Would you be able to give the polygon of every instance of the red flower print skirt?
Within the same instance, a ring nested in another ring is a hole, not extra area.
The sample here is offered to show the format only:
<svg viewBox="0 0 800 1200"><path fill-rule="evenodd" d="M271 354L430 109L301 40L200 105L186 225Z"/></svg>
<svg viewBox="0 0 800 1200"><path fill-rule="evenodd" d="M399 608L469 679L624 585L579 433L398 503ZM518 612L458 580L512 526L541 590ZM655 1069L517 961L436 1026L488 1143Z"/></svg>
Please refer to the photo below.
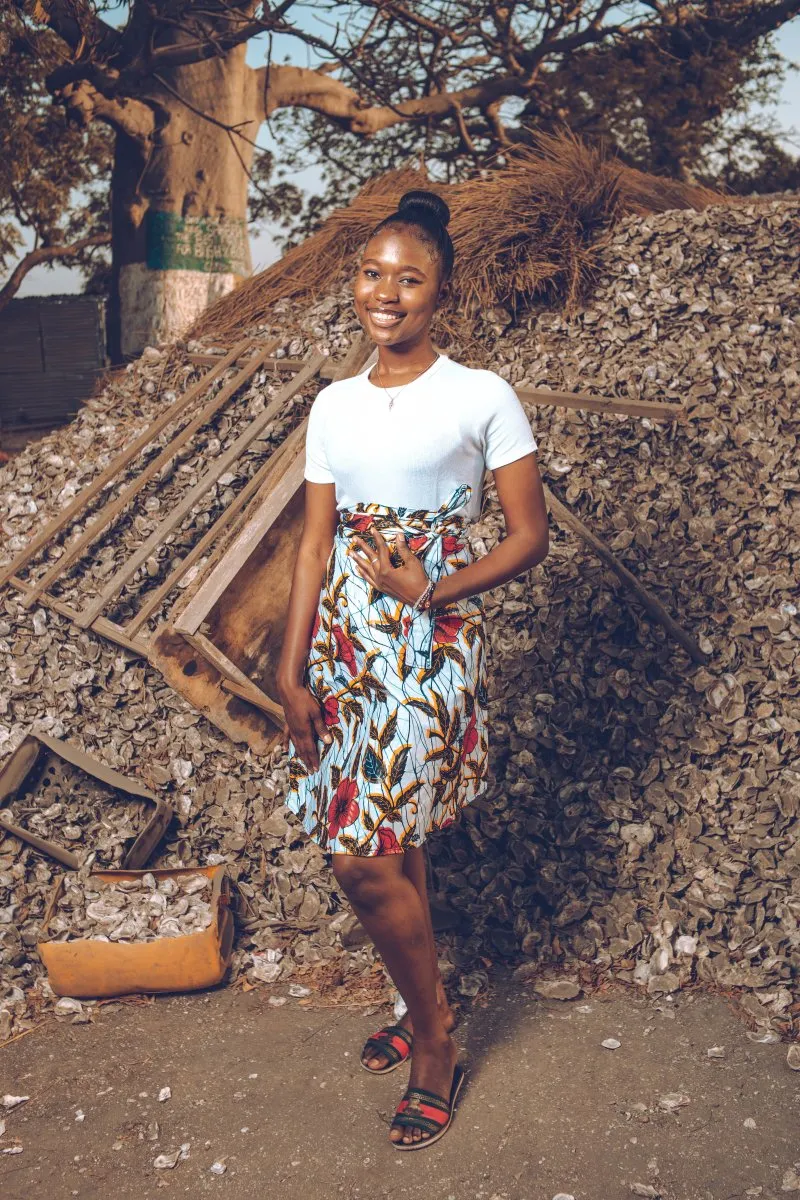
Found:
<svg viewBox="0 0 800 1200"><path fill-rule="evenodd" d="M464 532L465 519L459 512L469 500L472 488L464 483L438 511L398 509L369 503L342 509L321 592L305 676L306 685L317 698L334 741L320 744L320 768L310 773L290 742L290 784L286 804L302 818L307 832L325 851L366 856L399 853L424 842L429 832L449 824L461 808L484 789L487 764L485 635L482 597L474 596L421 614L375 588L354 570L347 552L352 535L393 537L400 530L432 579L458 570L473 560Z"/></svg>

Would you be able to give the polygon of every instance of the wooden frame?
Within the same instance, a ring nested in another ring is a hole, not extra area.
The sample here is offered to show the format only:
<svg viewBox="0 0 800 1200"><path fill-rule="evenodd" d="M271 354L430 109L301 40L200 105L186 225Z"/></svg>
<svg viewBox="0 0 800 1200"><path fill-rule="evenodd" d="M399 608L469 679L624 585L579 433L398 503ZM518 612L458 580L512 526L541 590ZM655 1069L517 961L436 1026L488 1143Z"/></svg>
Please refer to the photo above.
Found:
<svg viewBox="0 0 800 1200"><path fill-rule="evenodd" d="M292 360L293 378L288 379L268 406L250 422L232 445L220 455L145 541L112 576L92 602L82 609L51 594L49 590L96 540L107 533L115 520L167 463L173 459L195 433L212 419L261 367L268 364L277 340L260 343L246 338L224 355L160 415L54 518L36 534L10 564L0 570L0 584L9 583L21 592L24 607L42 604L67 617L80 627L89 629L146 658L149 644L139 636L143 624L192 566L235 519L284 455L284 446L280 445L187 555L175 566L160 586L147 596L139 611L124 626L107 618L103 610L115 600L124 586L157 547L177 527L201 497L263 431L301 387L310 381L327 361L324 355L315 355L306 360ZM121 492L102 506L92 523L76 538L66 544L60 557L34 583L20 575L32 560L74 521L85 516L92 501L171 424L180 419L228 370L244 358L243 364Z"/></svg>

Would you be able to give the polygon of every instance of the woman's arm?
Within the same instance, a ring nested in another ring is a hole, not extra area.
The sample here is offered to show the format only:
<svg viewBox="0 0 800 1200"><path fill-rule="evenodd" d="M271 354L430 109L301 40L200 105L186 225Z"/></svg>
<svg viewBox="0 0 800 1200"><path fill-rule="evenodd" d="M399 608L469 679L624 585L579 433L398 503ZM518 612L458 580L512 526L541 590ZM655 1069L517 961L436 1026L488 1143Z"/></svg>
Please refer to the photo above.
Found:
<svg viewBox="0 0 800 1200"><path fill-rule="evenodd" d="M305 482L305 518L294 570L288 608L288 615L276 679L276 684L284 709L288 730L299 756L311 772L320 765L316 739L320 737L327 742L331 741L320 705L304 685L303 679L310 646L312 630L327 562L332 548L337 521L334 484Z"/></svg>
<svg viewBox="0 0 800 1200"><path fill-rule="evenodd" d="M506 535L489 553L450 575L443 576L434 589L431 605L438 606L489 590L523 573L543 560L549 552L549 531L548 518L541 478L535 456L531 453L494 471L494 480L505 521Z"/></svg>
<svg viewBox="0 0 800 1200"><path fill-rule="evenodd" d="M432 606L437 607L489 590L519 575L544 559L549 551L549 533L548 518L541 478L534 454L530 453L494 471L494 478L506 526L506 537L486 555L437 581L432 598ZM427 580L424 567L400 537L396 544L403 561L402 567L394 568L390 561L388 549L382 537L377 539L378 562L374 564L375 553L359 538L352 539L364 553L353 555L359 573L377 588L408 604L413 604L424 590Z"/></svg>

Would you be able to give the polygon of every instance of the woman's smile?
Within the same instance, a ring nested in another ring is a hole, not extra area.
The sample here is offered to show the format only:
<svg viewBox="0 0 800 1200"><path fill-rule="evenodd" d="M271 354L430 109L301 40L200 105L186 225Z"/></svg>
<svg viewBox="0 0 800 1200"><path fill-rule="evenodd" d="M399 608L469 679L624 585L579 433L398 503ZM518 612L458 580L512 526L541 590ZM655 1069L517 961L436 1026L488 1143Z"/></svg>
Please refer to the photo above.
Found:
<svg viewBox="0 0 800 1200"><path fill-rule="evenodd" d="M395 310L367 308L367 312L371 321L376 324L382 327L389 327L395 325L400 322L405 314Z"/></svg>

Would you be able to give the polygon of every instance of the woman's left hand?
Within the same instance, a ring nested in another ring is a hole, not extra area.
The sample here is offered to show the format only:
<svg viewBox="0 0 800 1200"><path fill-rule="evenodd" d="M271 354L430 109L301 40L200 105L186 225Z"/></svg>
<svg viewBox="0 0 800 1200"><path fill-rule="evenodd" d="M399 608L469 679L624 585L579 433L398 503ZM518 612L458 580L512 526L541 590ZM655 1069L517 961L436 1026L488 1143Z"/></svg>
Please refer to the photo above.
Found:
<svg viewBox="0 0 800 1200"><path fill-rule="evenodd" d="M379 591L387 594L408 605L413 605L428 584L428 577L420 561L410 550L402 532L394 537L394 546L403 563L398 568L392 565L386 541L376 526L371 526L369 531L375 539L377 550L371 547L356 535L352 538L349 552L360 575Z"/></svg>

